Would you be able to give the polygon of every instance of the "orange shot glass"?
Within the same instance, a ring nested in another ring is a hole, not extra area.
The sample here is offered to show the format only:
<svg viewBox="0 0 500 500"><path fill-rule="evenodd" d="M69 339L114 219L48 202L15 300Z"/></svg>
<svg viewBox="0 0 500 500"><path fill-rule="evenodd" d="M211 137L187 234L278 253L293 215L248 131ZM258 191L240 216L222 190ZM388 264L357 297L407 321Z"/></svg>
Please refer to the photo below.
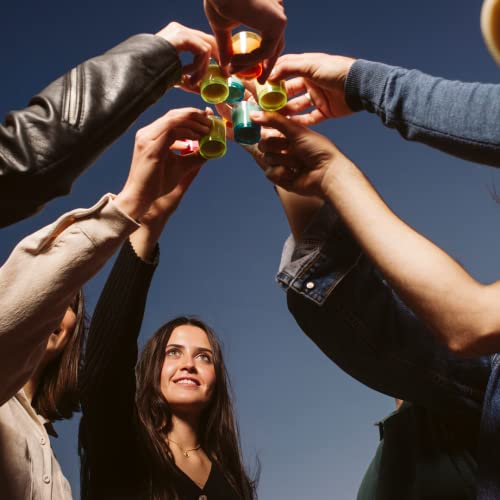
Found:
<svg viewBox="0 0 500 500"><path fill-rule="evenodd" d="M259 48L261 43L261 37L257 33L249 31L242 31L233 35L232 39L233 45L233 55L242 54L248 54ZM236 73L236 76L248 79L257 78L262 74L263 70L262 63L258 63L257 65Z"/></svg>

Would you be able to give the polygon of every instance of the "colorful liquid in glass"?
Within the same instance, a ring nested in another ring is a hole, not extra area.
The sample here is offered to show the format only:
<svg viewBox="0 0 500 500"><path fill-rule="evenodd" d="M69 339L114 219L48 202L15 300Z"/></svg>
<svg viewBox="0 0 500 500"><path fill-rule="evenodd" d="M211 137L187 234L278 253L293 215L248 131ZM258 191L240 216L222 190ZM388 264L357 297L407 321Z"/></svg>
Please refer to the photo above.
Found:
<svg viewBox="0 0 500 500"><path fill-rule="evenodd" d="M269 111L276 111L284 107L287 102L287 95L285 85L285 80L274 82L267 82L264 84L259 84L257 81L256 88L259 106L264 110Z"/></svg>
<svg viewBox="0 0 500 500"><path fill-rule="evenodd" d="M232 120L235 140L240 144L251 145L260 141L260 126L251 121L250 116L250 112L255 111L259 111L260 108L255 104L247 101L242 101L234 105L232 112Z"/></svg>
<svg viewBox="0 0 500 500"><path fill-rule="evenodd" d="M228 80L229 90L229 94L226 100L227 103L233 103L242 101L244 97L245 88L241 80L234 76L231 76Z"/></svg>
<svg viewBox="0 0 500 500"><path fill-rule="evenodd" d="M223 76L219 65L213 60L211 60L207 70L201 81L200 89L201 97L206 103L217 104L225 101L229 94L229 89L227 79Z"/></svg>
<svg viewBox="0 0 500 500"><path fill-rule="evenodd" d="M261 41L261 37L256 33L249 31L244 31L234 34L232 38L233 44L233 54L247 54L260 47ZM250 79L259 77L262 73L263 69L262 64L258 63L257 65L236 73L237 77Z"/></svg>
<svg viewBox="0 0 500 500"><path fill-rule="evenodd" d="M227 149L226 142L226 128L224 120L219 117L210 116L211 124L209 134L201 138L199 145L200 155L207 160L212 159L219 158L225 155Z"/></svg>

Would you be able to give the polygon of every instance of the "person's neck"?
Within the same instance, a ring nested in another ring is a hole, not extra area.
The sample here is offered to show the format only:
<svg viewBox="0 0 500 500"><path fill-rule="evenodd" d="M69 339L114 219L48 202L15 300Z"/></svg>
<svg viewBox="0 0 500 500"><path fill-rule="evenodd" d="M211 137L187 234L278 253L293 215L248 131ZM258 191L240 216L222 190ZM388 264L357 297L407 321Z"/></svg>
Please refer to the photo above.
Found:
<svg viewBox="0 0 500 500"><path fill-rule="evenodd" d="M186 449L194 448L199 445L198 430L199 419L191 416L186 416L172 415L172 430L168 433L167 438L183 448Z"/></svg>
<svg viewBox="0 0 500 500"><path fill-rule="evenodd" d="M35 394L38 389L43 371L44 367L41 362L40 364L34 372L30 379L28 381L23 387L23 390L31 405Z"/></svg>

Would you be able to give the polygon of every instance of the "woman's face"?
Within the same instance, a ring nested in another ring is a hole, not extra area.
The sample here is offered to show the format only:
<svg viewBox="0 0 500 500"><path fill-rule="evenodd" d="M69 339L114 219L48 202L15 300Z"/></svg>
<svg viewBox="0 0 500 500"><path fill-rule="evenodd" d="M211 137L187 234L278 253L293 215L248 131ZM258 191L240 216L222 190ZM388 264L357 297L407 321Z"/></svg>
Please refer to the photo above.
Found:
<svg viewBox="0 0 500 500"><path fill-rule="evenodd" d="M45 360L50 361L57 357L63 351L75 329L76 325L76 314L70 305L67 309L58 329L51 333L48 340L45 355Z"/></svg>
<svg viewBox="0 0 500 500"><path fill-rule="evenodd" d="M201 328L191 325L181 325L174 329L165 348L165 357L161 375L161 391L171 407L173 411L200 413L210 402L215 388L216 380L213 352L206 333Z"/></svg>

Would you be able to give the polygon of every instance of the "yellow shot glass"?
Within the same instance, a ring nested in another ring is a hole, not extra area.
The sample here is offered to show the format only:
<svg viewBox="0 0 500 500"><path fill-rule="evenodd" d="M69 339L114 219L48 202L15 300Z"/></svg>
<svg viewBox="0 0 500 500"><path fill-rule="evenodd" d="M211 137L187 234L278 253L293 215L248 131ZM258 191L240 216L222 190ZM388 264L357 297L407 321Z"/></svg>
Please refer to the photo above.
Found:
<svg viewBox="0 0 500 500"><path fill-rule="evenodd" d="M226 124L222 118L213 116L208 116L212 123L211 124L209 134L202 137L199 143L199 151L201 156L207 160L219 158L224 156L227 150L226 141Z"/></svg>
<svg viewBox="0 0 500 500"><path fill-rule="evenodd" d="M232 39L233 45L233 54L247 54L252 52L256 49L260 47L261 41L261 37L257 33L249 31L242 31L233 35ZM257 65L236 73L236 76L243 78L250 79L259 77L262 73L263 69L262 64L258 63Z"/></svg>
<svg viewBox="0 0 500 500"><path fill-rule="evenodd" d="M266 111L276 111L284 107L287 102L287 94L284 80L274 82L268 81L263 84L256 83L256 89L259 106Z"/></svg>
<svg viewBox="0 0 500 500"><path fill-rule="evenodd" d="M211 59L208 68L201 81L200 90L201 96L204 101L211 104L217 104L225 101L229 94L229 88L227 78L223 76L221 69L215 60Z"/></svg>

